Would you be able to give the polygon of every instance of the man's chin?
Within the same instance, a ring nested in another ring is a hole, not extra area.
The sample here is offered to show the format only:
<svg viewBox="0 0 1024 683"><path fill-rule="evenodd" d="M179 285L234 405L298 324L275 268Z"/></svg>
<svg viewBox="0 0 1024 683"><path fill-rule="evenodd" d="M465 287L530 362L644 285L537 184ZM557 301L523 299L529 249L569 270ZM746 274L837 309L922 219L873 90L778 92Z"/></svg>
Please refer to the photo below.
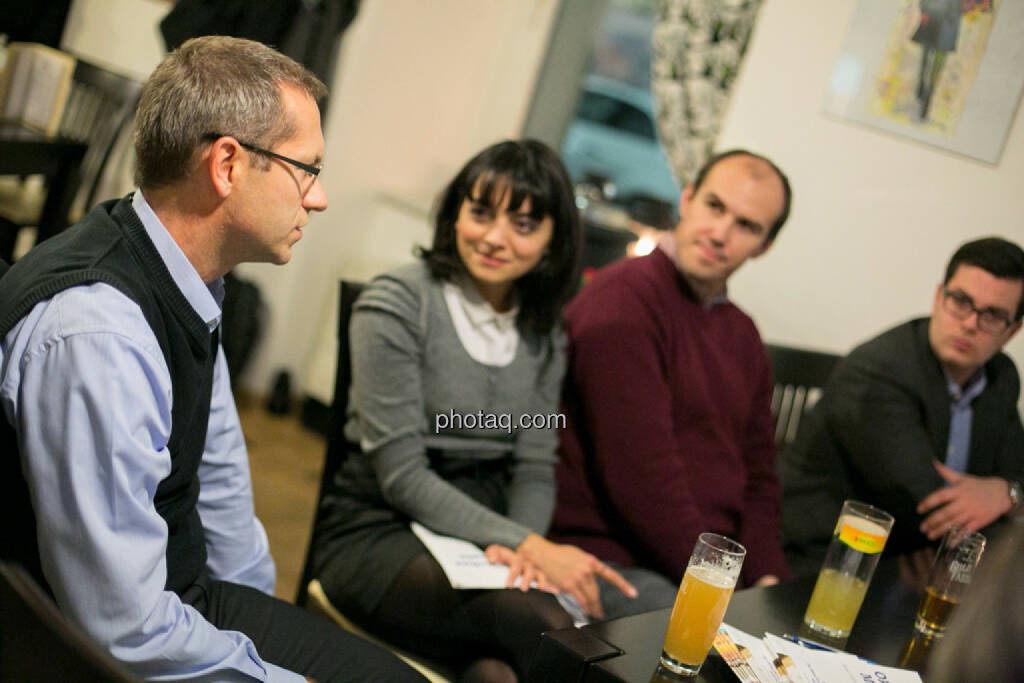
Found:
<svg viewBox="0 0 1024 683"><path fill-rule="evenodd" d="M263 262L269 263L273 265L285 265L292 259L292 247L288 245L280 247L269 253Z"/></svg>
<svg viewBox="0 0 1024 683"><path fill-rule="evenodd" d="M979 367L984 364L984 361L978 358L976 354L967 354L954 349L947 349L941 359L942 363L950 370L954 370L968 374L972 374Z"/></svg>
<svg viewBox="0 0 1024 683"><path fill-rule="evenodd" d="M704 285L709 285L723 281L723 274L720 269L707 266L701 263L692 263L682 262L681 270L688 280L700 283Z"/></svg>

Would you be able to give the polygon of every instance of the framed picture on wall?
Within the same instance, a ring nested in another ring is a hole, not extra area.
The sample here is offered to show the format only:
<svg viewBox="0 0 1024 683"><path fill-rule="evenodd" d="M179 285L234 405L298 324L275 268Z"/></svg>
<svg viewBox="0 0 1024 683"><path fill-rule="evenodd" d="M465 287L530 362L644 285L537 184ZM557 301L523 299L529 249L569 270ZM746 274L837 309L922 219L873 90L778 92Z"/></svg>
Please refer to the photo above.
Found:
<svg viewBox="0 0 1024 683"><path fill-rule="evenodd" d="M825 99L826 112L990 163L997 163L1021 97L1024 75L1024 4L1018 0L859 0L852 17L842 51L835 65Z"/></svg>

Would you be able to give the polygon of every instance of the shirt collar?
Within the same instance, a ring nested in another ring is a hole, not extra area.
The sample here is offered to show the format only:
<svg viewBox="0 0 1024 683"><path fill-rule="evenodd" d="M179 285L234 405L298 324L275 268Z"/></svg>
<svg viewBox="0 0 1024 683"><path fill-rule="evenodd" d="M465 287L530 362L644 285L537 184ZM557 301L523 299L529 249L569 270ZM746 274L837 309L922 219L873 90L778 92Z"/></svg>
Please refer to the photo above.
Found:
<svg viewBox="0 0 1024 683"><path fill-rule="evenodd" d="M987 377L984 366L981 366L965 384L963 388L951 378L947 370L943 366L943 371L946 381L949 394L952 401L959 405L967 405L977 397L985 388L987 384Z"/></svg>
<svg viewBox="0 0 1024 683"><path fill-rule="evenodd" d="M498 312L486 301L468 278L456 276L451 282L445 282L444 286L447 290L456 292L460 307L473 327L478 328L490 323L503 330L510 329L515 326L515 320L520 307L516 305L504 312Z"/></svg>
<svg viewBox="0 0 1024 683"><path fill-rule="evenodd" d="M221 307L224 296L224 287L222 278L218 278L208 285L204 283L196 270L148 203L139 188L134 194L132 201L132 207L140 219L149 237L168 270L172 278L196 313L204 320L211 331L219 324L222 313Z"/></svg>
<svg viewBox="0 0 1024 683"><path fill-rule="evenodd" d="M669 231L659 242L658 248L666 255L683 277L685 279L683 272L677 259L677 252L675 236L674 232ZM721 304L728 303L728 292L726 286L721 292L699 302L701 306L707 310Z"/></svg>

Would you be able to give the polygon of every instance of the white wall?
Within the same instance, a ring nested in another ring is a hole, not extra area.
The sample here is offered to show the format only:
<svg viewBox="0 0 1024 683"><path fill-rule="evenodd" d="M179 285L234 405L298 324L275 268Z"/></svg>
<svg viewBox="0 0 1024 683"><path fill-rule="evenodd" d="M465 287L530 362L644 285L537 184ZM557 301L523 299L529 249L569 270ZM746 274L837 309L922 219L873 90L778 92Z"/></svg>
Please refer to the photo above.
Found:
<svg viewBox="0 0 1024 683"><path fill-rule="evenodd" d="M280 369L289 369L299 387L328 402L332 396L335 292L339 276L363 280L411 258L412 245L428 243L427 213L436 193L473 153L499 139L517 136L523 125L559 0L376 0L362 3L356 20L346 33L326 124L325 170L321 177L331 208L313 218L287 267L245 264L237 272L258 282L268 303L268 328L244 379L255 392L269 391L272 376ZM164 0L74 0L64 37L64 47L90 59L145 78L164 54L157 24L172 5Z"/></svg>
<svg viewBox="0 0 1024 683"><path fill-rule="evenodd" d="M258 280L271 306L269 337L258 351L246 381L256 391L266 391L277 368L290 368L300 388L329 403L333 385L336 284L339 277L365 280L386 269L411 260L412 245L430 243L427 214L435 196L468 158L491 142L517 135L523 124L558 4L557 0L430 0L388 0L362 3L356 20L346 34L332 95L326 131L327 146L322 177L330 208L312 219L286 268L246 264L238 272Z"/></svg>
<svg viewBox="0 0 1024 683"><path fill-rule="evenodd" d="M139 79L145 80L164 55L164 45L158 29L158 23L173 5L165 0L73 0L62 37L62 48L110 69Z"/></svg>
<svg viewBox="0 0 1024 683"><path fill-rule="evenodd" d="M774 157L790 176L796 193L792 216L771 253L743 268L730 283L733 297L756 318L766 340L841 352L904 318L926 313L946 260L960 242L994 232L1024 243L1024 110L1018 111L999 164L991 166L822 114L825 88L857 0L766 0L719 141L719 148L742 145ZM344 43L328 120L324 183L331 206L326 214L315 216L288 267L246 265L241 272L258 280L269 302L269 329L246 379L252 389L267 392L274 370L285 367L315 396L329 401L333 375L334 293L338 276L361 280L409 258L411 245L430 239L425 214L432 198L463 161L482 146L520 131L558 0L392 0L365 2ZM144 74L162 51L154 26L168 5L152 0L77 0L66 36ZM128 38L112 40L108 18L117 14L116 30L141 39L126 55L120 47ZM1006 349L1024 367L1024 334Z"/></svg>
<svg viewBox="0 0 1024 683"><path fill-rule="evenodd" d="M764 257L743 267L730 283L732 297L756 319L765 340L843 352L889 326L915 315L927 314L948 258L961 242L994 233L1024 244L1024 107L1018 110L999 164L992 166L821 113L827 84L857 0L765 0L717 147L745 146L774 158L789 176L794 189L793 211L775 246ZM1024 333L1006 347L1019 366L1024 368Z"/></svg>

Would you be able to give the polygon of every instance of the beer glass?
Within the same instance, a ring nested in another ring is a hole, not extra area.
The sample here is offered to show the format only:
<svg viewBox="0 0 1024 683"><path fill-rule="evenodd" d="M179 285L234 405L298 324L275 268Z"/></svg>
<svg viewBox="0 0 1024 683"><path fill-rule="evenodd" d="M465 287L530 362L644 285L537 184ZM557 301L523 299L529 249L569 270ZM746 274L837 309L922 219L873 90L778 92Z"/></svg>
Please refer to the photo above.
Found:
<svg viewBox="0 0 1024 683"><path fill-rule="evenodd" d="M943 635L950 615L970 581L986 545L986 538L978 532L966 534L961 527L951 526L947 531L933 562L925 592L919 605L915 622L915 630L927 636L939 637Z"/></svg>
<svg viewBox="0 0 1024 683"><path fill-rule="evenodd" d="M912 635L909 641L904 645L899 662L899 667L925 673L925 668L933 646L939 639L912 629Z"/></svg>
<svg viewBox="0 0 1024 683"><path fill-rule="evenodd" d="M844 503L815 586L804 616L805 631L828 640L845 639L852 629L874 571L895 520L890 514L871 505L849 499Z"/></svg>
<svg viewBox="0 0 1024 683"><path fill-rule="evenodd" d="M741 544L718 534L702 533L699 537L677 594L669 622L659 663L670 672L683 676L696 676L709 651L723 618L742 566L746 551Z"/></svg>

